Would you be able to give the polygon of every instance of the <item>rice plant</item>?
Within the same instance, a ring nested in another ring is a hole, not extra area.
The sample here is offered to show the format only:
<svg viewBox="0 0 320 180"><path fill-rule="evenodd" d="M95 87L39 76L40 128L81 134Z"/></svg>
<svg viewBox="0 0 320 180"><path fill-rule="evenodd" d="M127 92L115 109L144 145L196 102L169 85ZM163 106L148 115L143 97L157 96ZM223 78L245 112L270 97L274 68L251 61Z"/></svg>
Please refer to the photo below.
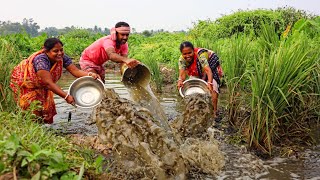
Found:
<svg viewBox="0 0 320 180"><path fill-rule="evenodd" d="M0 73L1 71L0 80L0 111L9 111L13 110L17 107L16 106L11 89L9 88L11 72L13 67L17 64L18 64L21 58L21 57L20 53L16 50L15 46L8 41L2 38L0 38Z"/></svg>
<svg viewBox="0 0 320 180"><path fill-rule="evenodd" d="M251 113L249 123L249 139L250 145L259 149L263 152L271 155L272 151L272 146L275 140L280 140L281 136L280 132L284 129L289 130L298 126L301 127L306 119L302 113L296 111L302 108L295 108L301 106L306 107L305 97L311 93L307 91L312 84L310 77L316 68L319 57L319 53L315 53L313 49L310 49L307 37L302 33L298 33L285 39L281 40L277 48L273 43L273 48L265 48L264 51L268 55L263 55L259 61L254 61L254 71L250 72L251 89L252 93L251 100ZM271 28L266 28L267 33L274 37L275 31ZM269 41L263 41L270 47ZM306 133L306 129L300 131ZM261 38L265 38L263 35Z"/></svg>
<svg viewBox="0 0 320 180"><path fill-rule="evenodd" d="M280 41L279 40L278 34L275 32L275 28L273 24L272 23L270 24L262 24L261 27L260 35L258 40L258 44L260 49L260 52L262 56L271 54L279 45ZM287 35L288 31L287 33L286 31L286 37Z"/></svg>
<svg viewBox="0 0 320 180"><path fill-rule="evenodd" d="M238 35L240 36L235 36L230 39L225 41L225 44L221 50L221 57L223 62L222 65L225 75L229 100L228 101L229 118L229 122L234 125L238 122L240 118L243 119L244 113L246 111L241 111L240 109L246 108L247 104L246 97L244 93L248 92L247 88L251 86L250 85L247 78L246 71L255 60L254 51L252 46L253 44L250 38L243 35Z"/></svg>
<svg viewBox="0 0 320 180"><path fill-rule="evenodd" d="M157 91L161 93L163 81L163 78L161 74L159 65L155 57L152 53L153 52L148 51L146 55L145 53L145 58L141 60L150 70L151 71L152 81L155 83Z"/></svg>

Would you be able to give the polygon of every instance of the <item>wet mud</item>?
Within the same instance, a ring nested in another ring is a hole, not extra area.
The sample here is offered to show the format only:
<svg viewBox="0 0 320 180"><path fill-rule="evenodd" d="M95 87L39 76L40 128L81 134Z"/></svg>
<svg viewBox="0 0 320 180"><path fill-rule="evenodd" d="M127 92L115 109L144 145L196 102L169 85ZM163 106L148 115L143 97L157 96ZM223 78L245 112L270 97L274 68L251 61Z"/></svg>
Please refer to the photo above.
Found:
<svg viewBox="0 0 320 180"><path fill-rule="evenodd" d="M147 178L164 179L185 179L186 170L179 148L173 139L169 137L164 128L157 125L152 115L148 109L144 108L137 104L128 100L120 98L112 89L106 89L105 93L105 97L101 104L95 109L95 113L94 120L98 128L98 135L103 143L110 143L113 145L114 171L119 176L127 176L124 178L135 179Z"/></svg>
<svg viewBox="0 0 320 180"><path fill-rule="evenodd" d="M185 108L182 114L173 121L171 122L171 126L176 132L176 134L179 134L184 139L187 137L195 137L199 138L204 136L206 135L206 131L209 127L213 125L214 121L213 117L212 116L212 109L213 109L210 96L206 94L195 94L190 96L186 96L186 98L184 98Z"/></svg>
<svg viewBox="0 0 320 180"><path fill-rule="evenodd" d="M158 116L154 116L153 112L139 103L120 98L112 89L106 89L105 93L105 97L101 104L95 110L93 120L96 124L98 128L98 135L103 143L111 143L114 161L113 173L122 178L137 179L143 178L152 179L188 179L199 173L214 175L218 173L224 165L224 155L219 149L218 141L214 140L214 130L207 131L208 127L212 124L211 112L212 108L210 97L205 95L196 95L186 99L187 104L186 109L182 116L173 121L169 131L166 127L158 123L159 121Z"/></svg>

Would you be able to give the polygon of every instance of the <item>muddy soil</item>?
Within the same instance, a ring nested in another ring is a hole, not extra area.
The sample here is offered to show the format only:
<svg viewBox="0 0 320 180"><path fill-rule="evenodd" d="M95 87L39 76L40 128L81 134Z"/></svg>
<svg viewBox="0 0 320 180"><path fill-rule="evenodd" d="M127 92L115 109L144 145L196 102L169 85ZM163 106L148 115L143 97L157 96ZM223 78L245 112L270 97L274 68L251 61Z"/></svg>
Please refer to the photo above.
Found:
<svg viewBox="0 0 320 180"><path fill-rule="evenodd" d="M105 93L105 97L100 105L96 109L94 119L98 128L98 135L103 143L111 143L113 146L114 167L119 176L125 176L125 178L134 179L148 178L165 179L185 179L186 169L177 145L171 135L166 132L164 128L162 128L156 124L154 118L148 109L144 108L139 105L125 99L121 99L112 89L106 89Z"/></svg>

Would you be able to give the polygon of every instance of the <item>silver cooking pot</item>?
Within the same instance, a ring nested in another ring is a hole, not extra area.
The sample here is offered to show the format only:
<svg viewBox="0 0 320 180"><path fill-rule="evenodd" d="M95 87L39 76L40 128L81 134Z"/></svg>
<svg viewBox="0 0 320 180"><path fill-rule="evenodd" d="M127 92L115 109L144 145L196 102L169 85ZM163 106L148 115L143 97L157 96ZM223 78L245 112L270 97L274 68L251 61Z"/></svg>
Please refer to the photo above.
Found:
<svg viewBox="0 0 320 180"><path fill-rule="evenodd" d="M194 94L198 93L203 94L210 94L210 91L207 86L207 82L201 79L195 78L191 78L183 82L183 85L179 90L180 95L183 97Z"/></svg>
<svg viewBox="0 0 320 180"><path fill-rule="evenodd" d="M104 83L99 79L95 79L90 76L84 76L77 79L70 85L69 90L69 94L73 97L75 101L75 105L78 107L85 108L92 108L98 105L102 101L104 93Z"/></svg>
<svg viewBox="0 0 320 180"><path fill-rule="evenodd" d="M141 63L136 66L137 67L131 68L129 68L126 64L122 64L120 69L122 77L122 82L127 83L138 85L145 88L149 85L151 79L151 75L150 71L148 67Z"/></svg>

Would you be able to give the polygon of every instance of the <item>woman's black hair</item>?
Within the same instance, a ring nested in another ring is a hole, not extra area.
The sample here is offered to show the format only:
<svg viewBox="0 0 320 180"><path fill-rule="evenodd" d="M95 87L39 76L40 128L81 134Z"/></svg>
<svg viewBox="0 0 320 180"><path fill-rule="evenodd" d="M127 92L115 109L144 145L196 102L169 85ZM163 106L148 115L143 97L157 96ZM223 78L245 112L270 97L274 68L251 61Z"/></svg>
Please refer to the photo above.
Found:
<svg viewBox="0 0 320 180"><path fill-rule="evenodd" d="M122 27L130 27L128 23L124 22L118 22L117 24L116 22L115 28Z"/></svg>
<svg viewBox="0 0 320 180"><path fill-rule="evenodd" d="M192 48L193 50L194 48L194 47L192 43L188 41L184 41L184 42L180 44L180 52L182 52L183 48L188 47Z"/></svg>
<svg viewBox="0 0 320 180"><path fill-rule="evenodd" d="M44 43L44 48L46 51L50 51L57 43L60 43L63 47L63 43L57 38L48 38Z"/></svg>

